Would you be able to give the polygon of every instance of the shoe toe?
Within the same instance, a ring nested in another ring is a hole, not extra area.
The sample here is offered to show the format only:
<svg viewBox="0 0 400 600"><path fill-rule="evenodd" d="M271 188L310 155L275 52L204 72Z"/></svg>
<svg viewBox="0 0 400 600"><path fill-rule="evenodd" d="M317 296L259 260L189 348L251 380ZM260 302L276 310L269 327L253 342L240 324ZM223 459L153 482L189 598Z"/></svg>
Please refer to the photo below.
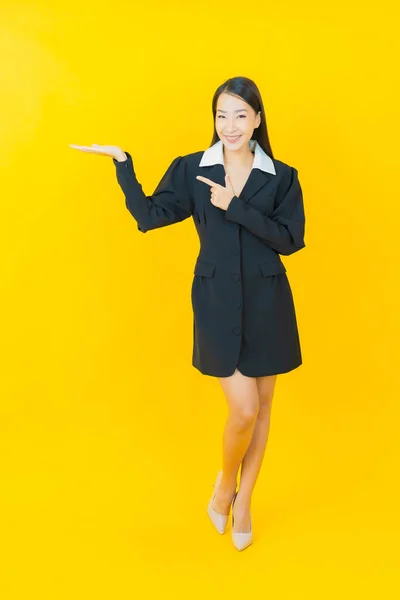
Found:
<svg viewBox="0 0 400 600"><path fill-rule="evenodd" d="M240 551L243 550L249 546L252 542L252 532L246 533L238 533L232 532L232 538L234 546Z"/></svg>
<svg viewBox="0 0 400 600"><path fill-rule="evenodd" d="M223 515L215 511L212 507L212 499L208 502L207 512L213 524L217 531L221 534L225 533L225 530L228 518L228 515Z"/></svg>

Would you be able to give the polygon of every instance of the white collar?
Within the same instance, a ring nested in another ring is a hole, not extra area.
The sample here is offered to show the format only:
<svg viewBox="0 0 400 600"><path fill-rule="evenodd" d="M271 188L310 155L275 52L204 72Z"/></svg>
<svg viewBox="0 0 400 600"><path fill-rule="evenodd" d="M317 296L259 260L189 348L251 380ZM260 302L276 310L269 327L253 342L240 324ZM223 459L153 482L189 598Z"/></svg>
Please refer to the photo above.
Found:
<svg viewBox="0 0 400 600"><path fill-rule="evenodd" d="M249 144L251 150L255 153L252 169L256 168L275 175L276 172L273 161L265 152L256 140L250 140ZM208 166L216 164L220 164L224 165L223 154L223 144L222 140L220 140L206 150L204 152L201 160L198 166Z"/></svg>

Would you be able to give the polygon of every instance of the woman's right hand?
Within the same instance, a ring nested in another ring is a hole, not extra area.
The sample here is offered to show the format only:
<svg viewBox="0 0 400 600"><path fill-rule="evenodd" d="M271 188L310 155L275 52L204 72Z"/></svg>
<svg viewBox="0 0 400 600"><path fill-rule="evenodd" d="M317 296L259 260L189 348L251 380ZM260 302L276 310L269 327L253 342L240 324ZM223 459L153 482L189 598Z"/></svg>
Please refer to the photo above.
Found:
<svg viewBox="0 0 400 600"><path fill-rule="evenodd" d="M77 149L81 151L110 157L115 158L118 162L122 162L128 159L123 150L117 146L105 145L92 144L91 146L83 146L71 144L69 146L73 148Z"/></svg>

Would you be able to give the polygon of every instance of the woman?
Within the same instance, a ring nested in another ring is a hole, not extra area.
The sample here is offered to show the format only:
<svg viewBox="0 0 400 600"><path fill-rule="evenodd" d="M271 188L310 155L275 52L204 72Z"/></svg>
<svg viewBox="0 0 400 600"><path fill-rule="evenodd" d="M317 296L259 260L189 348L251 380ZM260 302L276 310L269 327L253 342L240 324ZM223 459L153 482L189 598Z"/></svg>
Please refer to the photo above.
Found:
<svg viewBox="0 0 400 600"><path fill-rule="evenodd" d="M259 90L253 81L244 77L235 77L224 82L215 92L212 103L214 130L211 145L207 150L175 157L152 195L146 197L136 177L131 155L116 146L70 146L83 151L113 157L118 182L125 196L126 205L142 233L192 217L200 239L200 251L195 264L191 295L193 311L193 350L192 363L201 373L218 378L229 407L229 414L223 434L223 468L219 472L206 510L218 533L224 533L232 507L232 540L237 549L242 550L252 543L251 498L262 463L268 438L272 399L278 374L292 370L303 364L293 298L285 267L279 255L289 255L304 247L305 219L302 192L296 169L273 157L268 137L264 108ZM241 467L240 486L236 492L239 467Z"/></svg>

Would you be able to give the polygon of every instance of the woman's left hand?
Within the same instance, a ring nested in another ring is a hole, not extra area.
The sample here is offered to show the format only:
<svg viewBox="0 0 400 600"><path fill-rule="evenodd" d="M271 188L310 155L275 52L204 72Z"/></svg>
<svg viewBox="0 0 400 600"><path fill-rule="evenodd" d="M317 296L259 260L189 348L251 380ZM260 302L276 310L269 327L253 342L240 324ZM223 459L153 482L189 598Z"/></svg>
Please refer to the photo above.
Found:
<svg viewBox="0 0 400 600"><path fill-rule="evenodd" d="M227 173L225 176L226 187L214 182L206 177L200 176L196 176L196 180L197 179L211 186L211 201L213 205L222 209L227 210L228 207L232 199L235 194L231 182L230 178Z"/></svg>

